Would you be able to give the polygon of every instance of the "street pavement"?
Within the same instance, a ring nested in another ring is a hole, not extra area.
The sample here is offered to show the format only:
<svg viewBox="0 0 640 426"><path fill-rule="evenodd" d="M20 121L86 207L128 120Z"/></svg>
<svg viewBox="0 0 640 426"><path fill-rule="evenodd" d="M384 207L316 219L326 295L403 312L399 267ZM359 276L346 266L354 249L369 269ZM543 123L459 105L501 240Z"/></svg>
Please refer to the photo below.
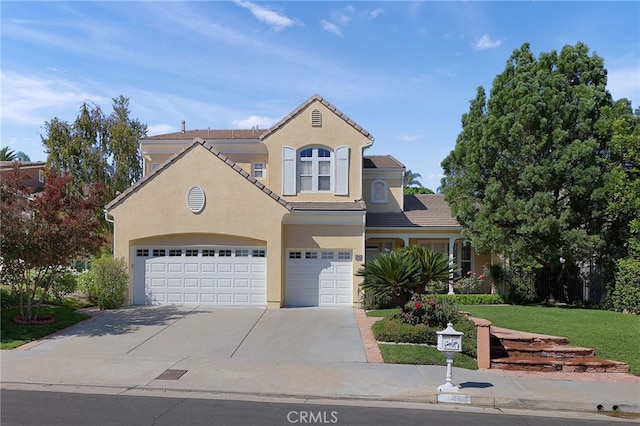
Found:
<svg viewBox="0 0 640 426"><path fill-rule="evenodd" d="M601 378L589 376L512 374L493 370L473 371L453 367L453 382L461 388L459 393L446 394L437 392L437 387L445 382L445 368L440 366L397 365L367 362L367 353L353 308L307 308L291 309L170 307L137 307L99 313L92 318L53 336L17 349L1 353L1 385L3 389L37 390L128 395L165 395L236 399L283 398L317 401L395 402L591 412L619 411L625 413L640 413L640 378L629 375L602 374Z"/></svg>

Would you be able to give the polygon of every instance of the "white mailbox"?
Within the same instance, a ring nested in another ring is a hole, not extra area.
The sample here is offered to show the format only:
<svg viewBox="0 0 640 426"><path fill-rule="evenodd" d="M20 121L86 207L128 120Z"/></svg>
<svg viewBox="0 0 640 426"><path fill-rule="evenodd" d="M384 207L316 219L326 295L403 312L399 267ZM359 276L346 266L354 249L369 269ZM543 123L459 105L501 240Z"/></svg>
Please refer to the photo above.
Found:
<svg viewBox="0 0 640 426"><path fill-rule="evenodd" d="M442 352L462 352L462 337L464 333L456 331L453 327L452 323L448 323L446 329L441 331L437 331L437 349Z"/></svg>
<svg viewBox="0 0 640 426"><path fill-rule="evenodd" d="M447 366L446 375L446 382L438 387L438 392L458 392L459 390L458 386L454 385L452 381L452 364L454 355L462 351L462 337L464 333L455 330L452 323L448 323L446 329L441 331L437 331L437 349L445 354Z"/></svg>

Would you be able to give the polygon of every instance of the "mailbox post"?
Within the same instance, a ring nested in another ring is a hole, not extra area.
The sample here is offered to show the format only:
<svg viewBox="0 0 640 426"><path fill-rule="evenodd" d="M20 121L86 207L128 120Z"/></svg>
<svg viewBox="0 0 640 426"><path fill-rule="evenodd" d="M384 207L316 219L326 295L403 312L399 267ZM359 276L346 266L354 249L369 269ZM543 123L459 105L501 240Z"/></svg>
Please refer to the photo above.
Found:
<svg viewBox="0 0 640 426"><path fill-rule="evenodd" d="M437 331L437 349L445 354L447 366L446 373L446 382L438 387L438 392L458 392L460 388L452 383L452 365L455 354L462 351L462 339L463 333L455 330L452 323L448 323L446 329L441 331Z"/></svg>

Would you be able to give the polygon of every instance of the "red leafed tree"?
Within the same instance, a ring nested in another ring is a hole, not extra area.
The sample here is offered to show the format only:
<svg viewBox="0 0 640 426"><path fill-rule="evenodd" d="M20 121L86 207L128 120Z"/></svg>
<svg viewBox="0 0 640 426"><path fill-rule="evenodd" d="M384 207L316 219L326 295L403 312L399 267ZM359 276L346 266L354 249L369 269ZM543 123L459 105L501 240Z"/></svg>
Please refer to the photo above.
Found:
<svg viewBox="0 0 640 426"><path fill-rule="evenodd" d="M50 288L54 278L61 268L78 255L97 253L103 242L103 237L100 233L102 208L101 203L103 189L101 184L89 185L81 194L73 187L71 174L62 175L53 170L47 171L45 190L36 196L24 185L24 176L17 163L13 170L3 176L0 185L1 207L0 252L2 263L2 281L8 281L20 296L20 313L23 321L30 322L37 320L42 303Z"/></svg>

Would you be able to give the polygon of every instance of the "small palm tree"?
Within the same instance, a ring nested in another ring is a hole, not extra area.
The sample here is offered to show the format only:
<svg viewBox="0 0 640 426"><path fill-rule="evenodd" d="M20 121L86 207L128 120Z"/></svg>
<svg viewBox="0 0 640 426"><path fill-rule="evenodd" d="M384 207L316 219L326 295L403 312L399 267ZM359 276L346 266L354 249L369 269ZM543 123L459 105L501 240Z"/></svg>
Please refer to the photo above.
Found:
<svg viewBox="0 0 640 426"><path fill-rule="evenodd" d="M422 287L420 291L422 292L430 283L439 282L445 282L448 280L452 265L447 255L443 253L430 251L423 247L419 246L412 246L406 249L409 255L414 257L416 262L420 265Z"/></svg>
<svg viewBox="0 0 640 426"><path fill-rule="evenodd" d="M0 150L0 161L12 161L16 159L16 155L14 151L10 150L8 146L6 146L1 149Z"/></svg>
<svg viewBox="0 0 640 426"><path fill-rule="evenodd" d="M405 172L403 180L403 184L404 188L407 188L413 186L422 187L422 184L417 180L422 176L418 173L414 173L409 169L408 168Z"/></svg>
<svg viewBox="0 0 640 426"><path fill-rule="evenodd" d="M357 275L364 277L362 285L363 290L370 292L375 297L390 297L396 306L403 306L411 297L420 285L421 275L420 265L416 261L401 250L395 250L388 253L381 253L372 261L366 264L358 271Z"/></svg>

